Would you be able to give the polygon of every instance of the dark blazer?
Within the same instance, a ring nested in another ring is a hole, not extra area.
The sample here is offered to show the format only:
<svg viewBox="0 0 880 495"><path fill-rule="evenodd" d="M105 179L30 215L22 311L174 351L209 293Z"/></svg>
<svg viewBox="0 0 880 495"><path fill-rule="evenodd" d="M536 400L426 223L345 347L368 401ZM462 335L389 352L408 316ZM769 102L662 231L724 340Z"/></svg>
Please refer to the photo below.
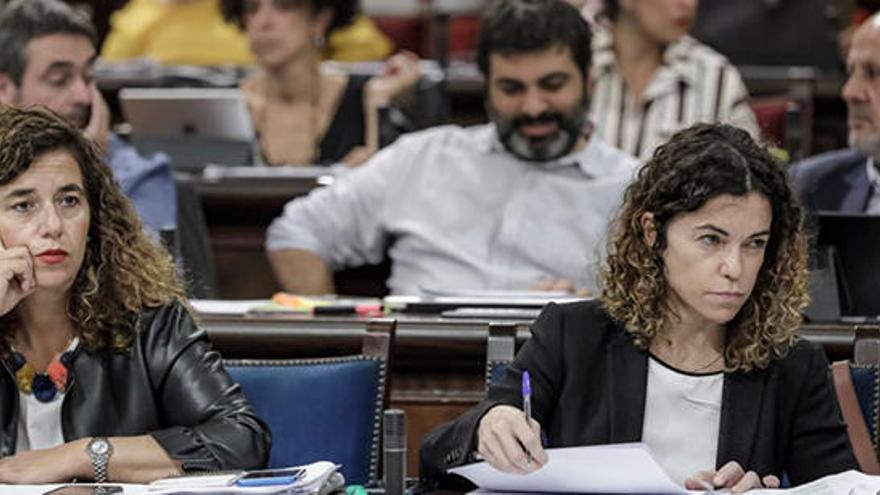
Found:
<svg viewBox="0 0 880 495"><path fill-rule="evenodd" d="M632 442L641 440L646 391L648 354L637 349L630 334L612 320L596 301L561 305L549 304L532 327L532 338L523 346L501 384L491 387L485 400L453 422L441 426L427 434L421 448L421 475L427 479L440 479L446 469L468 462L474 449L478 422L488 409L498 404L521 407L521 370L528 370L531 376L533 417L541 424L550 447ZM800 484L828 474L858 468L828 377L828 365L822 350L804 340L799 340L785 357L775 361L765 370L729 373L724 376L721 417L716 467L733 460L761 475L787 473L793 484ZM682 448L686 448L686 439L682 438Z"/></svg>
<svg viewBox="0 0 880 495"><path fill-rule="evenodd" d="M871 192L871 188L867 174L867 159L863 154L851 149L844 149L821 154L794 164L789 169L792 185L799 195L802 202L807 209L813 211L831 211L849 213L861 213L865 211Z"/></svg>
<svg viewBox="0 0 880 495"><path fill-rule="evenodd" d="M239 388L223 370L219 354L213 350L204 330L199 330L185 307L176 303L143 311L138 320L132 345L128 352L87 352L81 344L75 352L71 366L72 381L63 399L61 414L62 431L65 441L94 436L109 436L151 435L173 460L180 461L185 472L260 468L265 466L270 448L270 435L267 427L256 415ZM15 454L19 409L19 394L11 368L10 357L5 357L0 375L0 457Z"/></svg>

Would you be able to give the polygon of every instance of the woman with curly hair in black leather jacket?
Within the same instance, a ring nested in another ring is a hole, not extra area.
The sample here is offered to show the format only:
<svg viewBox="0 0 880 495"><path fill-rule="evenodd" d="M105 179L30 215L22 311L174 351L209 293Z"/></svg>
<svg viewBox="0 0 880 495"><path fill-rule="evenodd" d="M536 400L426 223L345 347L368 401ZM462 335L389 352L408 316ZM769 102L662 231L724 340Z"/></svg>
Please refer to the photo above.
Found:
<svg viewBox="0 0 880 495"><path fill-rule="evenodd" d="M268 430L223 369L219 355L211 350L206 334L198 329L188 311L172 259L163 248L147 236L137 215L94 146L63 119L45 110L0 108L0 350L3 364L0 379L0 483L45 483L81 479L145 482L170 475L205 470L256 468L266 463L270 442Z"/></svg>

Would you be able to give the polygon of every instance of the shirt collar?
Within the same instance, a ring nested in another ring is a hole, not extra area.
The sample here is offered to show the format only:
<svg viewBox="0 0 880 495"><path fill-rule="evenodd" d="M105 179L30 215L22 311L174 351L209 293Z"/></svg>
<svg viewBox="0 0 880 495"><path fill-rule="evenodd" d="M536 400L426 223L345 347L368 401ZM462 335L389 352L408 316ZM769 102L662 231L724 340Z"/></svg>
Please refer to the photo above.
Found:
<svg viewBox="0 0 880 495"><path fill-rule="evenodd" d="M587 176L591 178L599 175L594 168L594 160L590 160L590 151L594 146L595 138L591 136L587 140L586 144L581 149L573 151L557 159L545 162L528 162L532 166L548 169L566 168L567 167L576 166ZM478 131L484 133L483 140L480 147L488 154L504 154L508 159L516 161L526 162L510 153L501 142L497 132L497 128L494 123L485 124L485 128Z"/></svg>
<svg viewBox="0 0 880 495"><path fill-rule="evenodd" d="M869 182L875 191L880 191L880 172L878 172L874 164L874 159L869 157L866 162L867 170L867 177Z"/></svg>

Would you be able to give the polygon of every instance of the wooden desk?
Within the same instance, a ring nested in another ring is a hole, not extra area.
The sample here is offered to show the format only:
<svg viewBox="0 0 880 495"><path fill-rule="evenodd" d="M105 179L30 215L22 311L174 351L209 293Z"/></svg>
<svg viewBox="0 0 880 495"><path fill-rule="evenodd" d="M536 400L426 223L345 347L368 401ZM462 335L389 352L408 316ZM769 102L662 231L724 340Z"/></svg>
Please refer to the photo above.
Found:
<svg viewBox="0 0 880 495"><path fill-rule="evenodd" d="M332 168L326 168L327 174L315 177L265 177L255 178L233 177L207 178L200 175L178 174L177 180L189 183L201 202L209 235L215 267L217 297L225 299L253 299L268 298L280 289L268 260L264 245L267 227L281 214L285 205L294 198L306 195L314 189L331 184L335 179ZM376 265L369 265L343 270L334 274L336 291L342 294L380 297L388 294L384 283L390 274L390 261Z"/></svg>
<svg viewBox="0 0 880 495"><path fill-rule="evenodd" d="M270 224L283 210L284 205L291 199L308 194L311 190L329 181L317 178L229 178L207 179L199 175L179 174L177 180L190 183L201 201L207 225L215 266L218 297L228 299L268 298L280 289L269 264L264 247L266 230Z"/></svg>
<svg viewBox="0 0 880 495"><path fill-rule="evenodd" d="M456 417L474 405L482 398L485 385L485 347L489 322L484 320L451 320L430 316L398 315L397 337L393 350L391 377L391 405L407 412L408 475L417 476L418 450L422 438L432 427ZM203 316L200 323L208 332L216 347L228 358L261 357L297 357L352 354L359 352L360 337L364 331L366 320L340 317L313 318L306 316L272 317L225 317ZM803 330L803 336L824 346L830 360L851 358L856 325L832 324L807 324ZM517 344L521 345L529 338L528 321L514 322L517 327Z"/></svg>

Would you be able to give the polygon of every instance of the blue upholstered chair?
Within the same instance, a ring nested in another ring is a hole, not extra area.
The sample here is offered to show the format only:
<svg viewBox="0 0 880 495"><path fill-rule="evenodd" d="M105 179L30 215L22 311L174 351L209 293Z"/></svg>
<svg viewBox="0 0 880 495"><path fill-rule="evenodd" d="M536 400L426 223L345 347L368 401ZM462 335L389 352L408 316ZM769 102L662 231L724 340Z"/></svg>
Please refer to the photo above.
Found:
<svg viewBox="0 0 880 495"><path fill-rule="evenodd" d="M840 408L848 428L849 438L861 470L869 474L880 474L880 462L878 462L878 432L880 432L880 328L855 328L854 363L843 361L832 364L832 372L835 389Z"/></svg>
<svg viewBox="0 0 880 495"><path fill-rule="evenodd" d="M272 445L268 468L303 464L321 460L328 460L340 464L347 483L368 484L377 481L382 413L387 406L389 356L395 325L393 320L375 320L369 323L362 347L362 353L358 355L309 359L249 359L227 360L224 365L232 377L238 383L260 417L269 425L272 435Z"/></svg>
<svg viewBox="0 0 880 495"><path fill-rule="evenodd" d="M880 396L878 392L878 386L880 386L880 369L875 365L850 364L850 373L857 399L873 446L876 451L878 443L878 419L880 419L880 411L878 411Z"/></svg>

